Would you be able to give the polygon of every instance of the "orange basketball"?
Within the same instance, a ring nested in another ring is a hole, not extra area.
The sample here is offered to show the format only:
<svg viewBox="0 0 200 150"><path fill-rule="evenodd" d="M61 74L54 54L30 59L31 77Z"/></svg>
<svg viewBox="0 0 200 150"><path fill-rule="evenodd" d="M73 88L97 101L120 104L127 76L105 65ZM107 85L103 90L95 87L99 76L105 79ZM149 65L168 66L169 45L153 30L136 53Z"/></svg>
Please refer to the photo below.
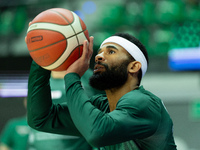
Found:
<svg viewBox="0 0 200 150"><path fill-rule="evenodd" d="M27 32L26 41L27 47L32 58L37 64L44 68L48 70L59 71L63 71L67 69L70 65L82 55L83 45L83 40L89 40L89 34L85 24L75 13L69 10L61 8L53 8L42 12L36 16L30 24Z"/></svg>

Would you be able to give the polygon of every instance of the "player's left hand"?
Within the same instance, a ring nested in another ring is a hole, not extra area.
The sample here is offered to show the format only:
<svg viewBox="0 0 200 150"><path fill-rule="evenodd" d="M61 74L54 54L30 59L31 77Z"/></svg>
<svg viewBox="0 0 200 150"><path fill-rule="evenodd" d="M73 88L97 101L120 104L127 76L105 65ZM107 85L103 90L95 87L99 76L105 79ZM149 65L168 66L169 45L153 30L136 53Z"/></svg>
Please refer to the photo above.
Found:
<svg viewBox="0 0 200 150"><path fill-rule="evenodd" d="M91 36L89 40L89 42L86 40L84 41L83 46L83 51L82 56L71 65L69 67L66 71L66 74L71 73L77 73L80 77L88 70L90 62L91 56L92 58L93 50L93 41L94 37Z"/></svg>

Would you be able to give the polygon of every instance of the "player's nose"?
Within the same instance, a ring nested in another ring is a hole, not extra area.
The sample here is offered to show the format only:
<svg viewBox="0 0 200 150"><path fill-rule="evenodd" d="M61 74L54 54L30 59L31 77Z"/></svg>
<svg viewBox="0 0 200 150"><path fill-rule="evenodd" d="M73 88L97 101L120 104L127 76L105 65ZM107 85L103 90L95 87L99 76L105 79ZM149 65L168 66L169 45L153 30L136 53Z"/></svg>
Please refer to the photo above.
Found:
<svg viewBox="0 0 200 150"><path fill-rule="evenodd" d="M103 54L104 52L100 53L95 56L95 62L100 61L104 61L105 59Z"/></svg>

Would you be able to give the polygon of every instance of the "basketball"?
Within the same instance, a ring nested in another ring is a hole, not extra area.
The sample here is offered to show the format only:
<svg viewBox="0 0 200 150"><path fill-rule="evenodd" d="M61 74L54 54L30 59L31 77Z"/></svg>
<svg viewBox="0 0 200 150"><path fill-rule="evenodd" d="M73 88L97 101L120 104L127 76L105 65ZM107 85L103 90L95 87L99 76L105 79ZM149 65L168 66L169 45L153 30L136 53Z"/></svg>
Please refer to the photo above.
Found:
<svg viewBox="0 0 200 150"><path fill-rule="evenodd" d="M89 34L86 26L82 19L77 15L73 12L67 9L59 8L53 8L42 12L35 17L30 23L27 31L27 35L25 39L30 55L35 62L42 67L48 70L57 71L64 71L75 61L82 55L83 47L83 43L85 40L89 40Z"/></svg>

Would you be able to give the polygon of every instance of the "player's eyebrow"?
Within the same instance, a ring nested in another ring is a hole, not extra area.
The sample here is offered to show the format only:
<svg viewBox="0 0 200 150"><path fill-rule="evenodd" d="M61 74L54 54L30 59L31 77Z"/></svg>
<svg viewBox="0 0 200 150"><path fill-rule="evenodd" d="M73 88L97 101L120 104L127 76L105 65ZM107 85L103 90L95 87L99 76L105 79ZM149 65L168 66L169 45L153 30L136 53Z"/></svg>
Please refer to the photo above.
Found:
<svg viewBox="0 0 200 150"><path fill-rule="evenodd" d="M112 48L117 50L119 49L115 46L113 45L109 45L105 47L108 48Z"/></svg>
<svg viewBox="0 0 200 150"><path fill-rule="evenodd" d="M105 47L107 48L105 49L112 48L116 50L118 50L118 48L116 46L112 45L109 45ZM100 50L101 52L101 48L100 47L97 51L98 54Z"/></svg>

